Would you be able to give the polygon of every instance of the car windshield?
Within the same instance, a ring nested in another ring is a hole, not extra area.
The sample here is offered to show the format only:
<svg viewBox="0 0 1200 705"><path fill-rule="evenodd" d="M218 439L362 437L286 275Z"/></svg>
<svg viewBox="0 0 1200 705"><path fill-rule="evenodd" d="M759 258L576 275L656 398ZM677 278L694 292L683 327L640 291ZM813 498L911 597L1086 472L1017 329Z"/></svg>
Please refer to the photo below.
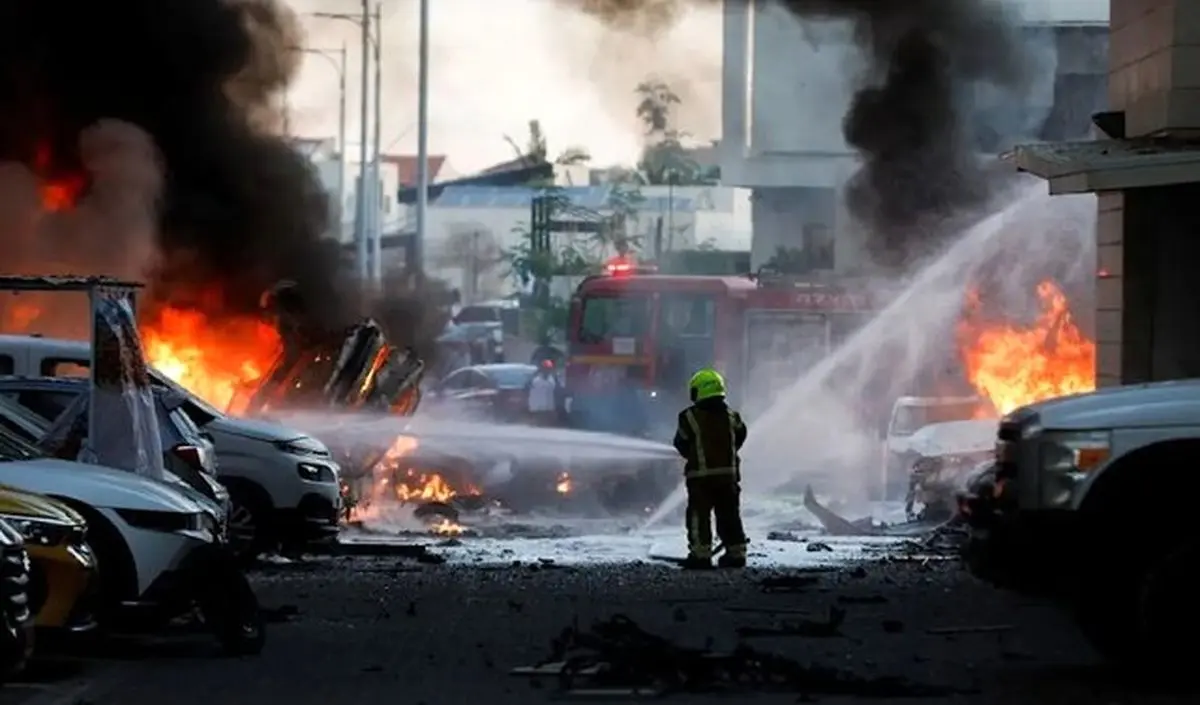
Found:
<svg viewBox="0 0 1200 705"><path fill-rule="evenodd" d="M41 452L31 444L11 432L0 424L0 461L32 460L42 457Z"/></svg>
<svg viewBox="0 0 1200 705"><path fill-rule="evenodd" d="M972 401L958 403L904 406L897 409L893 421L891 433L894 436L909 436L929 424L957 421L971 420L977 417L980 410L980 403Z"/></svg>
<svg viewBox="0 0 1200 705"><path fill-rule="evenodd" d="M528 367L515 367L487 368L484 373L501 388L522 388L526 386L537 370L533 366Z"/></svg>
<svg viewBox="0 0 1200 705"><path fill-rule="evenodd" d="M641 338L646 334L650 317L650 301L646 296L635 295L633 296L613 296L591 297L584 299L580 324L577 332L579 342L587 344L610 341L616 338Z"/></svg>

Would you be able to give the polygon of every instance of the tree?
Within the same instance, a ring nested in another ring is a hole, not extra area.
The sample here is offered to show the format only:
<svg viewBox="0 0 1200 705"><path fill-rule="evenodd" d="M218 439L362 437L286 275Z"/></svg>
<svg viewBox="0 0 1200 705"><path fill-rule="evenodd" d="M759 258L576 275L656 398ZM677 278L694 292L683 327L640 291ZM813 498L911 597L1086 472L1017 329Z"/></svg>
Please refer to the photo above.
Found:
<svg viewBox="0 0 1200 705"><path fill-rule="evenodd" d="M512 137L505 135L504 139L513 148L518 160L528 164L535 164L544 162L548 160L549 150L547 139L538 120L529 120L528 131L524 147L519 146ZM563 150L554 160L554 164L567 165L575 165L587 163L591 160L591 154L581 146L570 146Z"/></svg>
<svg viewBox="0 0 1200 705"><path fill-rule="evenodd" d="M655 79L642 82L634 89L640 98L637 108L637 116L644 123L647 141L637 167L641 183L649 185L692 185L712 183L711 174L706 173L695 160L690 157L682 142L690 136L674 127L674 109L681 104L681 100L668 84L660 80Z"/></svg>

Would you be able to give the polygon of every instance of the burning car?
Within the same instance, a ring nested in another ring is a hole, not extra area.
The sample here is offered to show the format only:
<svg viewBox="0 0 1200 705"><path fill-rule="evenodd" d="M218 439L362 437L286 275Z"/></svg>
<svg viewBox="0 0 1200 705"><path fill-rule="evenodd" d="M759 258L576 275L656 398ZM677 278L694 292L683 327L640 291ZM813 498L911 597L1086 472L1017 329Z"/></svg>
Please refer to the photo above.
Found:
<svg viewBox="0 0 1200 705"><path fill-rule="evenodd" d="M907 438L909 481L905 510L910 520L948 520L958 511L958 497L965 489L980 463L989 459L993 452L995 432L997 424L996 420L967 420L928 424Z"/></svg>

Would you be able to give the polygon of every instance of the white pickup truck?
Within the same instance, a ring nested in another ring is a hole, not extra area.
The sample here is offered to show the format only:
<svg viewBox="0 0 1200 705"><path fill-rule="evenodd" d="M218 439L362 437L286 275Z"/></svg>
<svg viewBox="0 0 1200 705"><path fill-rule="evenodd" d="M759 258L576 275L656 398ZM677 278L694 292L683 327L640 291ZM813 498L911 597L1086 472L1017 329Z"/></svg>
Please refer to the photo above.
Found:
<svg viewBox="0 0 1200 705"><path fill-rule="evenodd" d="M1200 380L1186 380L1114 388L1046 401L1017 410L1000 420L993 478L977 487L965 505L973 533L965 556L975 575L1005 588L1057 597L1077 615L1077 621L1094 646L1110 659L1159 673L1182 674L1193 668L1193 653L1188 646L1200 625L1200 601L1196 600L1195 568L1200 562L1200 527L1194 514L1200 493Z"/></svg>

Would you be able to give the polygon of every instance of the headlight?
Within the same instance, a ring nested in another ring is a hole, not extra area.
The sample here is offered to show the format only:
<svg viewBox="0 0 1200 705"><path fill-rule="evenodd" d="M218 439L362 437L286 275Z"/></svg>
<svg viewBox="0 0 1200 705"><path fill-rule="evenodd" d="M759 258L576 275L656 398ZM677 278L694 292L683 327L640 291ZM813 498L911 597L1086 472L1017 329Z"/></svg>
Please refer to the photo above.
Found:
<svg viewBox="0 0 1200 705"><path fill-rule="evenodd" d="M127 522L134 527L147 530L174 533L186 531L200 531L208 529L214 520L205 512L188 513L161 511L117 509L116 513Z"/></svg>
<svg viewBox="0 0 1200 705"><path fill-rule="evenodd" d="M313 438L302 437L288 441L279 441L274 443L277 449L285 453L302 456L329 457L330 453L328 449L325 445Z"/></svg>
<svg viewBox="0 0 1200 705"><path fill-rule="evenodd" d="M335 472L327 466L310 463L298 463L297 470L301 479L312 482L317 482L334 483L338 481Z"/></svg>
<svg viewBox="0 0 1200 705"><path fill-rule="evenodd" d="M25 542L43 546L57 546L68 542L82 528L77 524L39 517L2 514L0 517L21 534Z"/></svg>
<svg viewBox="0 0 1200 705"><path fill-rule="evenodd" d="M1043 501L1051 507L1062 507L1068 505L1073 497L1075 488L1092 472L1105 464L1111 456L1111 434L1106 431L1082 431L1078 432L1047 432L1040 445L1041 487Z"/></svg>

